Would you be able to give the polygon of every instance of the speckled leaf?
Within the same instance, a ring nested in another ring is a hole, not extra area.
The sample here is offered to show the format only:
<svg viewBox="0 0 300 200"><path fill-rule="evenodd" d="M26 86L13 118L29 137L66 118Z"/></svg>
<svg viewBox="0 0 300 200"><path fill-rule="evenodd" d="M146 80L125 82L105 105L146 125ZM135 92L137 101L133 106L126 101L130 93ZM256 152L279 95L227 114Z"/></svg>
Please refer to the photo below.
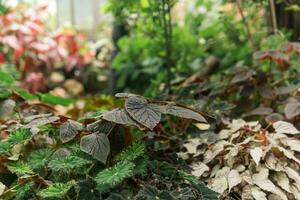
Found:
<svg viewBox="0 0 300 200"><path fill-rule="evenodd" d="M0 104L0 118L9 118L9 117L13 112L14 107L16 106L16 102L10 99L6 99L8 100L1 101Z"/></svg>
<svg viewBox="0 0 300 200"><path fill-rule="evenodd" d="M289 103L285 106L284 110L285 116L289 119L291 119L299 115L300 113L300 102L291 102L293 103Z"/></svg>
<svg viewBox="0 0 300 200"><path fill-rule="evenodd" d="M81 131L83 127L81 123L69 119L60 126L60 138L63 143L67 142L71 140L77 135L79 131Z"/></svg>
<svg viewBox="0 0 300 200"><path fill-rule="evenodd" d="M127 113L125 109L121 109L117 108L119 109L114 109L105 113L103 116L103 119L119 124L127 125L131 125L139 127L139 125L132 119L131 118L128 113Z"/></svg>
<svg viewBox="0 0 300 200"><path fill-rule="evenodd" d="M199 113L194 111L190 109L175 105L167 104L164 109L161 109L161 110L163 114L168 114L188 119L193 119L200 122L204 122L207 123L206 119Z"/></svg>
<svg viewBox="0 0 300 200"><path fill-rule="evenodd" d="M293 134L297 134L300 133L291 123L283 121L278 121L274 123L273 126L276 132L279 133Z"/></svg>
<svg viewBox="0 0 300 200"><path fill-rule="evenodd" d="M161 112L158 106L153 104L148 104L147 100L143 97L139 96L131 96L126 100L125 104L125 108L128 113L133 119L141 124L146 127L152 130L160 121L161 117Z"/></svg>
<svg viewBox="0 0 300 200"><path fill-rule="evenodd" d="M94 134L89 135L82 137L80 144L81 150L91 155L96 159L105 164L110 151L110 145L108 137L104 134L101 133L99 134L94 133Z"/></svg>
<svg viewBox="0 0 300 200"><path fill-rule="evenodd" d="M112 130L114 126L112 122L104 120L102 120L102 119L87 125L87 130L93 133L100 133L109 134Z"/></svg>

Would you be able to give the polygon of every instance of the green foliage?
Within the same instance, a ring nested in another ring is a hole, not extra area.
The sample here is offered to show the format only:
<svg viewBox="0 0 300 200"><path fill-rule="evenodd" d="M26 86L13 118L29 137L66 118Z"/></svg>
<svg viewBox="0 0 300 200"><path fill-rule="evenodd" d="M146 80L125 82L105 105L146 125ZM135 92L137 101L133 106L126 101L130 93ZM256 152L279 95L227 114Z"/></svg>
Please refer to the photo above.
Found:
<svg viewBox="0 0 300 200"><path fill-rule="evenodd" d="M91 161L75 156L68 156L67 158L61 159L58 158L58 159L51 160L48 165L50 169L51 169L58 172L58 171L68 173L74 172L78 173L82 173L85 171L82 171L83 167L88 165L92 163Z"/></svg>
<svg viewBox="0 0 300 200"><path fill-rule="evenodd" d="M0 154L9 155L10 153L10 145L11 147L10 143L9 143L6 141L1 141L0 144Z"/></svg>
<svg viewBox="0 0 300 200"><path fill-rule="evenodd" d="M25 142L26 140L30 139L32 134L31 133L28 129L21 128L16 130L12 132L11 132L10 136L9 134L8 142L10 145L21 144Z"/></svg>
<svg viewBox="0 0 300 200"><path fill-rule="evenodd" d="M28 198L31 188L32 189L34 185L34 183L30 181L26 183L18 186L16 192L16 196L14 197L18 200L22 200Z"/></svg>
<svg viewBox="0 0 300 200"><path fill-rule="evenodd" d="M55 183L49 186L45 189L41 190L38 194L40 196L44 198L53 198L64 199L64 197L66 194L74 185L75 184L74 181L69 181L71 182L63 183Z"/></svg>
<svg viewBox="0 0 300 200"><path fill-rule="evenodd" d="M168 191L163 190L163 191L158 190L156 187L149 185L147 185L139 191L138 196L143 198L147 200L173 200L174 198L170 195Z"/></svg>
<svg viewBox="0 0 300 200"><path fill-rule="evenodd" d="M55 96L49 93L44 94L40 93L38 95L42 102L43 102L56 105L58 104L59 105L68 106L73 103L73 100L66 98Z"/></svg>
<svg viewBox="0 0 300 200"><path fill-rule="evenodd" d="M37 170L43 168L47 163L49 159L52 154L53 151L49 148L44 148L42 149L36 150L30 153L30 154L27 159L28 160L27 162L33 170Z"/></svg>
<svg viewBox="0 0 300 200"><path fill-rule="evenodd" d="M98 174L95 179L98 185L108 185L111 187L116 185L122 182L124 179L129 177L133 175L134 163L127 161L121 161L114 165L113 167L105 169Z"/></svg>
<svg viewBox="0 0 300 200"><path fill-rule="evenodd" d="M13 162L10 162L6 164L7 167L9 171L18 175L18 176L21 175L26 175L30 174L29 175L34 173L30 166L22 161L17 161Z"/></svg>
<svg viewBox="0 0 300 200"><path fill-rule="evenodd" d="M145 147L143 143L139 142L134 142L133 144L128 147L119 154L116 156L115 160L118 161L133 161L137 158L143 155L144 155L144 153Z"/></svg>

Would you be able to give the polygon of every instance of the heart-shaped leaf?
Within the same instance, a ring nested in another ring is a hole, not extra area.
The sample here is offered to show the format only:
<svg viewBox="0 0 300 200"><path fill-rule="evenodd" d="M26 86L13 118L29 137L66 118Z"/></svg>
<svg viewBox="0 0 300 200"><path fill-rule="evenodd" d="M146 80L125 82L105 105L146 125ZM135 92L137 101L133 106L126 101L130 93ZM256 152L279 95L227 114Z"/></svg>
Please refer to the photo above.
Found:
<svg viewBox="0 0 300 200"><path fill-rule="evenodd" d="M114 127L113 123L109 121L103 120L99 120L95 122L87 125L87 130L93 133L100 133L109 134L112 130Z"/></svg>
<svg viewBox="0 0 300 200"><path fill-rule="evenodd" d="M145 98L140 96L129 96L125 103L125 108L128 114L136 121L148 128L152 130L160 121L161 117L161 112L158 106L154 104L149 104Z"/></svg>
<svg viewBox="0 0 300 200"><path fill-rule="evenodd" d="M131 118L128 113L127 113L125 109L121 109L117 108L119 109L114 109L111 111L107 112L103 115L103 119L119 124L127 125L131 125L139 127L139 125L132 119Z"/></svg>
<svg viewBox="0 0 300 200"><path fill-rule="evenodd" d="M94 133L95 134L92 134L82 137L80 144L80 146L81 150L91 155L96 159L105 164L110 151L110 145L108 137L104 134L102 133L98 134Z"/></svg>
<svg viewBox="0 0 300 200"><path fill-rule="evenodd" d="M69 119L60 126L60 138L63 143L67 142L71 140L76 136L78 132L82 130L82 124L73 120L71 120Z"/></svg>

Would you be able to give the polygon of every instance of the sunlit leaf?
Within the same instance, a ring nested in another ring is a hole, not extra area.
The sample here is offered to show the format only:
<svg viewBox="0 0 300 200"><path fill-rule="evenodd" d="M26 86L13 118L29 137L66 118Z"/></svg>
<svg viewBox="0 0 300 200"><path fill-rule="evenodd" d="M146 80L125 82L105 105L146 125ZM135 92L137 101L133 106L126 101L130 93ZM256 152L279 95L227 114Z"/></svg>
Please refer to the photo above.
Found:
<svg viewBox="0 0 300 200"><path fill-rule="evenodd" d="M124 179L133 175L134 163L127 161L121 161L114 166L110 168L105 169L98 174L95 179L98 185L108 185L113 186L118 184L122 182Z"/></svg>
<svg viewBox="0 0 300 200"><path fill-rule="evenodd" d="M44 198L52 198L57 197L55 198L60 198L66 194L71 188L74 184L74 181L69 181L71 182L63 183L55 183L46 188L41 190L38 194L40 196Z"/></svg>

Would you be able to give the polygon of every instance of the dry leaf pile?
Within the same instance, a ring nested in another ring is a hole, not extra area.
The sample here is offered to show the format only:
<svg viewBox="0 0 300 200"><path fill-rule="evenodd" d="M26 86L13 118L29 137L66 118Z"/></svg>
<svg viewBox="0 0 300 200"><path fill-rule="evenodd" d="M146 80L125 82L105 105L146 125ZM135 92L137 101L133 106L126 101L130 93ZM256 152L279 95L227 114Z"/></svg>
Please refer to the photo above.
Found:
<svg viewBox="0 0 300 200"><path fill-rule="evenodd" d="M200 138L192 139L184 145L188 152L178 154L183 158L188 160L192 155L192 174L207 182L209 187L215 191L221 194L224 198L235 197L235 199L276 200L300 199L300 140L298 137L300 132L290 123L282 121L275 122L268 130L262 128L258 122L246 122L241 119L237 119L228 124L226 129L220 131L217 141L210 145L205 145L205 141Z"/></svg>

